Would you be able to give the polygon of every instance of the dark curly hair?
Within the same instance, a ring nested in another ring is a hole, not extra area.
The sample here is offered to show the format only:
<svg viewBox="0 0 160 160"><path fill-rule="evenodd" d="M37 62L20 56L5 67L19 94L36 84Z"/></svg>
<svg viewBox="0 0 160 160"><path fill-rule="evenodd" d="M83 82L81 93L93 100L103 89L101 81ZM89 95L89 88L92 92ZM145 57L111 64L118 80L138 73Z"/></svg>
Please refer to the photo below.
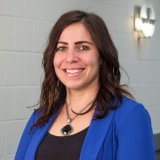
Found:
<svg viewBox="0 0 160 160"><path fill-rule="evenodd" d="M82 23L86 28L89 32L99 52L101 62L99 74L99 90L95 100L93 103L96 103L96 113L95 118L102 118L107 115L109 109L116 109L121 103L124 95L133 98L127 89L125 85L121 85L120 82L121 76L117 50L114 45L107 28L105 23L102 18L97 15L96 14L78 10L72 10L62 15L57 21L50 32L48 44L44 52L43 59L42 63L44 68L44 79L42 85L39 106L35 111L41 113L38 119L32 127L40 127L47 122L52 115L56 112L59 111L62 105L65 101L66 95L66 89L64 85L60 82L55 73L53 62L54 57L56 49L57 43L62 32L68 25L75 23ZM94 107L93 104L88 111Z"/></svg>

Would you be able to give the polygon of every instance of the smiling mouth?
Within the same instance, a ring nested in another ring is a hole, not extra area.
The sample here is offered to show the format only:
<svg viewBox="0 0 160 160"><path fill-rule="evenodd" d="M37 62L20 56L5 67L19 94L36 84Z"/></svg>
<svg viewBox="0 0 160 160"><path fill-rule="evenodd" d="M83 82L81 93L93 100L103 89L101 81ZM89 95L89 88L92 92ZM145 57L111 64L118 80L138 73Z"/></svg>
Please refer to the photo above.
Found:
<svg viewBox="0 0 160 160"><path fill-rule="evenodd" d="M82 69L65 69L65 71L67 74L67 75L71 77L72 76L76 76L80 74L78 73L80 73L85 69L80 68Z"/></svg>

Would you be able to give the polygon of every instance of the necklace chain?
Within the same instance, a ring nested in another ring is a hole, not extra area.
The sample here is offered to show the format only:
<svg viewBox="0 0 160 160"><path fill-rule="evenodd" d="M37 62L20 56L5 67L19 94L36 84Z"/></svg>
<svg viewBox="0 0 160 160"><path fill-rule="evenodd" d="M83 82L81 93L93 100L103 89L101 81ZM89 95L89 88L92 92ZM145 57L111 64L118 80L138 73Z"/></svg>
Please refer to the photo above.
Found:
<svg viewBox="0 0 160 160"><path fill-rule="evenodd" d="M68 120L70 124L77 116L80 116L78 115L84 112L82 111L85 111L89 106L90 105L91 105L93 101L92 101L90 102L83 108L78 112L77 113L74 117L71 118L69 114L69 110L67 102L66 103L66 110L67 118L67 122ZM71 108L71 110L72 110L72 109Z"/></svg>
<svg viewBox="0 0 160 160"><path fill-rule="evenodd" d="M75 115L75 116L71 118L69 114L69 110L67 101L65 104L67 119L67 124L63 127L62 127L61 131L62 135L66 136L70 135L73 131L73 126L71 124L74 119L82 113L84 112L82 111L85 111L89 106L90 105L93 103L93 100L90 102Z"/></svg>

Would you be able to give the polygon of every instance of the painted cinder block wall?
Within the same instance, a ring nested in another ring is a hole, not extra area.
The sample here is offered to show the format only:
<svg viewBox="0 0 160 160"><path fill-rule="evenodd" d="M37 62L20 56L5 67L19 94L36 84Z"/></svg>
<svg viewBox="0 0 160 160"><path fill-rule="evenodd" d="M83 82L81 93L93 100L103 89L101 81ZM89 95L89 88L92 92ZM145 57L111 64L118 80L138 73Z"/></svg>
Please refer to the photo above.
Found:
<svg viewBox="0 0 160 160"><path fill-rule="evenodd" d="M160 15L160 4L159 0L153 0L153 4L155 8L157 17L155 35L150 39L143 39L139 44L136 38L136 36L133 32L133 9L135 5L141 4L141 0L137 0L133 1L127 0L120 1L116 0L71 0L69 1L59 0L0 0L0 160L9 160L13 159L18 143L20 136L29 116L33 110L26 107L36 104L38 100L40 91L40 86L43 72L41 66L42 53L46 45L49 32L57 17L67 10L74 9L82 9L95 12L104 18L119 52L119 56L122 67L127 71L130 78L129 84L132 88L132 92L138 100L145 105L150 113L152 120L154 133L160 132L160 101L159 97L160 93L160 73L159 75L160 61L159 47L160 41L160 21L158 18ZM122 82L129 82L124 74Z"/></svg>
<svg viewBox="0 0 160 160"><path fill-rule="evenodd" d="M93 11L103 17L108 27L114 42L118 50L120 59L121 65L127 72L130 78L130 81L128 81L127 76L123 74L122 82L126 82L130 84L131 90L135 97L138 101L144 104L150 113L152 120L154 133L160 133L160 97L159 99L160 91L160 71L159 73L160 65L160 52L159 54L160 46L160 4L160 0L153 0L151 1L155 9L156 17L156 24L155 33L153 37L149 39L142 39L138 42L136 33L133 32L133 19L134 15L133 14L134 6L140 5L144 0L137 0L133 1L127 0L122 1L116 0L90 0L88 7L86 7L89 11Z"/></svg>

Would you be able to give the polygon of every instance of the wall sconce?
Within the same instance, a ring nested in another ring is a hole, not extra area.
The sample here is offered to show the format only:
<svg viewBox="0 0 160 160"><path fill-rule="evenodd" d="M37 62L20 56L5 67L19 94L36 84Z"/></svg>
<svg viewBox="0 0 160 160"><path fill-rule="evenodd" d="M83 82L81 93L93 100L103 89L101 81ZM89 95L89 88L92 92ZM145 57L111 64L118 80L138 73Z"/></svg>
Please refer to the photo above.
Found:
<svg viewBox="0 0 160 160"><path fill-rule="evenodd" d="M153 36L155 28L155 14L154 9L151 3L147 2L143 3L141 7L136 6L134 9L134 28L137 33L139 39L140 38L149 38Z"/></svg>

